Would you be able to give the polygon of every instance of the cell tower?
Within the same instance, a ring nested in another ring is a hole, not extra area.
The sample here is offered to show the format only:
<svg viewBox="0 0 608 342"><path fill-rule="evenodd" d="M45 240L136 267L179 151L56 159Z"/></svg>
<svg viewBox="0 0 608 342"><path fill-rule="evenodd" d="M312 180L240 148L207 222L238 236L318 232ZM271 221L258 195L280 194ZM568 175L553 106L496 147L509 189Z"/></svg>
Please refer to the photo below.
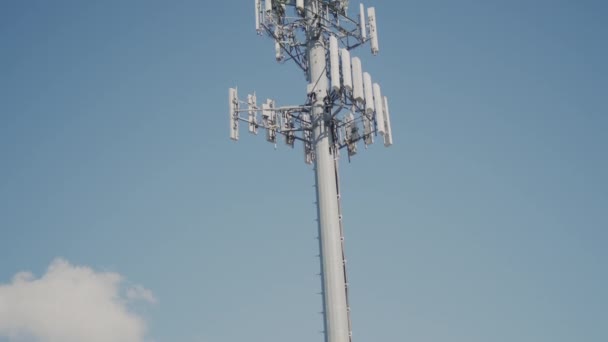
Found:
<svg viewBox="0 0 608 342"><path fill-rule="evenodd" d="M259 35L266 34L274 40L276 61L281 62L292 61L304 71L308 84L305 104L292 106L277 106L274 100L268 99L259 108L255 93L247 96L247 101L239 101L236 87L229 90L230 139L239 140L239 122L246 122L250 133L257 135L260 128L266 131L266 140L276 145L278 136L282 135L287 145L293 148L296 140L301 141L304 148L305 163L314 165L315 172L322 286L325 342L350 342L352 337L344 248L338 172L339 150L346 148L349 159L357 153L359 141L367 147L374 142L374 138L380 135L386 147L393 145L387 97L382 96L380 86L373 82L370 74L362 70L361 60L357 57L351 57L351 51L369 41L372 54L377 55L379 50L376 14L373 7L366 9L362 3L358 19L348 17L348 0L255 0L255 27Z"/></svg>

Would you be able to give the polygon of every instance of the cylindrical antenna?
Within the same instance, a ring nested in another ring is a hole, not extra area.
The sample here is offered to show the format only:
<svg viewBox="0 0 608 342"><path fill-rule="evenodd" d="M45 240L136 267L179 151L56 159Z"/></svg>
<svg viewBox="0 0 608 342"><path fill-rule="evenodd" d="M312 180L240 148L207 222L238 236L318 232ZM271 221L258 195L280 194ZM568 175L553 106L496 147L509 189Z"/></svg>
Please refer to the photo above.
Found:
<svg viewBox="0 0 608 342"><path fill-rule="evenodd" d="M373 90L375 110L375 115L377 127L377 130L380 135L384 136L385 132L385 126L383 110L383 100L381 94L381 89L378 83L373 83Z"/></svg>
<svg viewBox="0 0 608 342"><path fill-rule="evenodd" d="M330 70L332 90L339 91L341 87L340 80L340 61L339 52L338 41L336 37L330 34L329 41Z"/></svg>
<svg viewBox="0 0 608 342"><path fill-rule="evenodd" d="M370 30L370 39L371 51L373 55L377 55L379 51L378 35L377 28L377 21L376 17L375 8L371 6L368 10L368 14Z"/></svg>
<svg viewBox="0 0 608 342"><path fill-rule="evenodd" d="M272 0L264 0L265 4L265 10L267 14L270 14L272 11Z"/></svg>
<svg viewBox="0 0 608 342"><path fill-rule="evenodd" d="M261 32L260 25L260 0L255 0L255 22L256 30L259 34Z"/></svg>
<svg viewBox="0 0 608 342"><path fill-rule="evenodd" d="M364 101L364 90L363 77L361 61L359 57L352 57L352 66L353 88L353 98L360 103Z"/></svg>
<svg viewBox="0 0 608 342"><path fill-rule="evenodd" d="M386 131L384 138L384 144L387 148L393 144L392 131L391 125L389 108L388 104L388 100L386 96L383 99L384 104L383 109L384 117L385 121Z"/></svg>
<svg viewBox="0 0 608 342"><path fill-rule="evenodd" d="M238 96L236 88L229 88L229 109L230 121L229 119L230 125L230 138L234 141L239 141L239 134L238 111Z"/></svg>
<svg viewBox="0 0 608 342"><path fill-rule="evenodd" d="M365 8L363 4L361 2L360 7L360 25L361 35L364 41L367 37L366 23L365 16Z"/></svg>
<svg viewBox="0 0 608 342"><path fill-rule="evenodd" d="M371 114L375 111L374 110L373 88L371 76L368 72L364 72L363 77L364 84L365 102L365 110L367 114Z"/></svg>
<svg viewBox="0 0 608 342"><path fill-rule="evenodd" d="M344 88L348 91L352 91L353 85L352 77L351 62L350 52L346 49L341 49L342 76L343 84Z"/></svg>

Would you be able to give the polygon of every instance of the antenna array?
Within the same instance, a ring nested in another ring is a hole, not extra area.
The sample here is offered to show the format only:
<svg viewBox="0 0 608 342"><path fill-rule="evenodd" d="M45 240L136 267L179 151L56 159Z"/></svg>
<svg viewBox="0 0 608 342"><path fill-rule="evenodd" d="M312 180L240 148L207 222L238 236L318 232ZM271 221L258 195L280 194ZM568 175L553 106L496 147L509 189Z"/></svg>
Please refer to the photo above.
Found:
<svg viewBox="0 0 608 342"><path fill-rule="evenodd" d="M365 8L361 3L358 21L347 16L348 1L312 1L312 6L306 7L304 0L265 0L255 0L255 27L258 34L271 36L275 43L275 58L281 63L292 61L306 73L308 83L305 104L296 106L276 107L274 101L268 100L261 107L257 106L255 94L247 96L247 102L238 100L236 89L230 89L230 138L238 141L239 120L248 123L250 133L257 134L258 128L268 131L267 138L282 134L288 146L293 147L295 139L304 143L305 161L309 164L314 163L314 152L306 146L310 138L306 131L311 130L313 125L310 114L314 102L321 97L327 108L331 108L331 116L329 122L335 132L334 138L335 148L340 149L347 148L349 157L357 154L357 145L360 140L367 146L374 142L374 136L380 135L386 147L393 144L393 139L387 98L381 94L380 86L372 81L371 75L362 69L361 60L357 57L351 57L352 50L368 42L373 55L377 55L379 51L376 12L374 7L368 8L366 17ZM318 86L318 80L310 79L309 66L308 46L312 37L320 39L325 49L327 76L331 81L331 86L328 90ZM307 11L312 11L311 7L317 7L313 17L307 16ZM268 138L269 142L276 143L276 139ZM247 113L247 117L241 117L242 113ZM262 121L257 120L261 113Z"/></svg>

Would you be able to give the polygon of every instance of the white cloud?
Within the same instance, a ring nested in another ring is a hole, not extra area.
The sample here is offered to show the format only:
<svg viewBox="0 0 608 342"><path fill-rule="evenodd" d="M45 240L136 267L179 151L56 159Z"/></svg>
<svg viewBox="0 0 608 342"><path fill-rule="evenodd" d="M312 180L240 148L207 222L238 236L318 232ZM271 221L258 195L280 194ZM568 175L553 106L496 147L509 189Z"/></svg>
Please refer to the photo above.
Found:
<svg viewBox="0 0 608 342"><path fill-rule="evenodd" d="M67 342L143 342L146 328L143 318L128 309L128 304L135 300L142 300L152 303L157 302L152 292L139 285L128 286L125 290L124 278L119 274L110 272L97 272L88 267L75 266L62 259L57 259L50 264L45 275L37 279L29 272L18 272L9 284L0 284L0 338L5 337L12 341Z"/></svg>
<svg viewBox="0 0 608 342"><path fill-rule="evenodd" d="M152 292L149 290L140 285L135 285L133 286L128 288L126 292L126 297L131 300L141 300L145 301L149 303L156 303L157 301Z"/></svg>

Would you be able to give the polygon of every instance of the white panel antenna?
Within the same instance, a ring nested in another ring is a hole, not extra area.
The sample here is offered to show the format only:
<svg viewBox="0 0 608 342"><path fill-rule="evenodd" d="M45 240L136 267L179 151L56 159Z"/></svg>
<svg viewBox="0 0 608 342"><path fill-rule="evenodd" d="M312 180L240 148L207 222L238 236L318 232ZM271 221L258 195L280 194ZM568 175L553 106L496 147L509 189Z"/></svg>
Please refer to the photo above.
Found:
<svg viewBox="0 0 608 342"><path fill-rule="evenodd" d="M344 145L345 138L344 135L344 131L343 127L340 127L336 125L334 125L333 133L334 135L334 141L339 145ZM339 158L339 148L337 151L337 155Z"/></svg>
<svg viewBox="0 0 608 342"><path fill-rule="evenodd" d="M303 131L305 163L310 165L313 164L315 158L313 141L312 128L313 127L311 117L308 113L303 113L301 116L301 127Z"/></svg>
<svg viewBox="0 0 608 342"><path fill-rule="evenodd" d="M274 110L274 101L267 99L266 103L262 104L262 109L263 123L267 128L266 133L267 131L267 138L266 136L267 141L272 143L276 143L276 113Z"/></svg>
<svg viewBox="0 0 608 342"><path fill-rule="evenodd" d="M239 137L238 109L239 104L238 99L237 88L229 88L229 104L230 126L230 138L234 141L238 141Z"/></svg>
<svg viewBox="0 0 608 342"><path fill-rule="evenodd" d="M269 124L271 119L271 110L270 112L268 103L262 103L262 123L266 128Z"/></svg>
<svg viewBox="0 0 608 342"><path fill-rule="evenodd" d="M288 112L283 112L283 125L282 125L285 137L285 143L289 146L293 148L294 147L295 139L295 126L294 121L292 115Z"/></svg>
<svg viewBox="0 0 608 342"><path fill-rule="evenodd" d="M269 120L271 116L271 112L269 104L270 103L268 102L272 100L266 100L268 101L262 104L262 119L265 120Z"/></svg>
<svg viewBox="0 0 608 342"><path fill-rule="evenodd" d="M377 26L377 21L376 17L375 8L371 6L368 10L368 15L370 31L370 39L371 51L373 55L377 55L379 51L378 35Z"/></svg>
<svg viewBox="0 0 608 342"><path fill-rule="evenodd" d="M277 39L275 42L275 56L276 60L280 62L281 61L283 60L283 56L280 42Z"/></svg>
<svg viewBox="0 0 608 342"><path fill-rule="evenodd" d="M358 128L355 121L355 118L352 112L345 116L345 138L348 152L349 156L354 156L357 152L357 142L359 138Z"/></svg>
<svg viewBox="0 0 608 342"><path fill-rule="evenodd" d="M272 109L270 112L270 121L272 128L268 130L269 132L269 142L277 143L276 142L276 134L278 126L278 122L277 113L274 109L275 109L275 101L271 100L267 100L270 108Z"/></svg>
<svg viewBox="0 0 608 342"><path fill-rule="evenodd" d="M248 95L248 114L249 132L256 135L258 134L257 115L257 99L255 94L251 95Z"/></svg>
<svg viewBox="0 0 608 342"><path fill-rule="evenodd" d="M386 133L384 136L384 145L387 147L391 146L393 143L392 131L390 117L388 102L388 100L386 96L383 99L383 105L384 103L383 110L384 118L386 129Z"/></svg>
<svg viewBox="0 0 608 342"><path fill-rule="evenodd" d="M330 71L332 90L339 91L341 87L340 80L340 62L338 40L334 35L330 35L329 40Z"/></svg>
<svg viewBox="0 0 608 342"><path fill-rule="evenodd" d="M300 15L303 15L305 12L304 4L304 0L296 0L296 8Z"/></svg>
<svg viewBox="0 0 608 342"><path fill-rule="evenodd" d="M381 89L378 83L374 83L373 86L375 113L377 132L384 137L385 133L385 125L383 109L384 108L383 103L383 99L381 93Z"/></svg>
<svg viewBox="0 0 608 342"><path fill-rule="evenodd" d="M364 90L363 77L361 61L358 57L352 57L352 66L353 88L353 98L359 102L363 102L364 98Z"/></svg>
<svg viewBox="0 0 608 342"><path fill-rule="evenodd" d="M353 88L352 76L351 65L351 61L350 52L346 49L341 49L342 76L342 82L345 89L350 92Z"/></svg>
<svg viewBox="0 0 608 342"><path fill-rule="evenodd" d="M366 114L373 114L374 110L373 88L372 83L371 75L367 72L364 72L363 77L364 86L365 100L365 110Z"/></svg>
<svg viewBox="0 0 608 342"><path fill-rule="evenodd" d="M365 145L369 145L373 144L374 140L373 135L373 125L372 114L367 114L363 113L362 118L363 116L364 136L364 141Z"/></svg>
<svg viewBox="0 0 608 342"><path fill-rule="evenodd" d="M260 20L260 0L255 0L255 20L256 30L258 33L259 34L261 33Z"/></svg>
<svg viewBox="0 0 608 342"><path fill-rule="evenodd" d="M363 4L361 2L360 7L360 20L359 22L361 31L361 35L364 41L365 40L367 39L366 23L365 16L365 8Z"/></svg>
<svg viewBox="0 0 608 342"><path fill-rule="evenodd" d="M282 47L280 41L282 34L281 30L279 26L277 26L274 31L275 35L275 57L278 62L282 61L284 57L283 54Z"/></svg>
<svg viewBox="0 0 608 342"><path fill-rule="evenodd" d="M267 14L270 14L272 11L272 0L264 0L265 4L265 10Z"/></svg>
<svg viewBox="0 0 608 342"><path fill-rule="evenodd" d="M341 1L341 5L343 12L343 13L347 13L348 10L349 0L341 0L340 3Z"/></svg>

